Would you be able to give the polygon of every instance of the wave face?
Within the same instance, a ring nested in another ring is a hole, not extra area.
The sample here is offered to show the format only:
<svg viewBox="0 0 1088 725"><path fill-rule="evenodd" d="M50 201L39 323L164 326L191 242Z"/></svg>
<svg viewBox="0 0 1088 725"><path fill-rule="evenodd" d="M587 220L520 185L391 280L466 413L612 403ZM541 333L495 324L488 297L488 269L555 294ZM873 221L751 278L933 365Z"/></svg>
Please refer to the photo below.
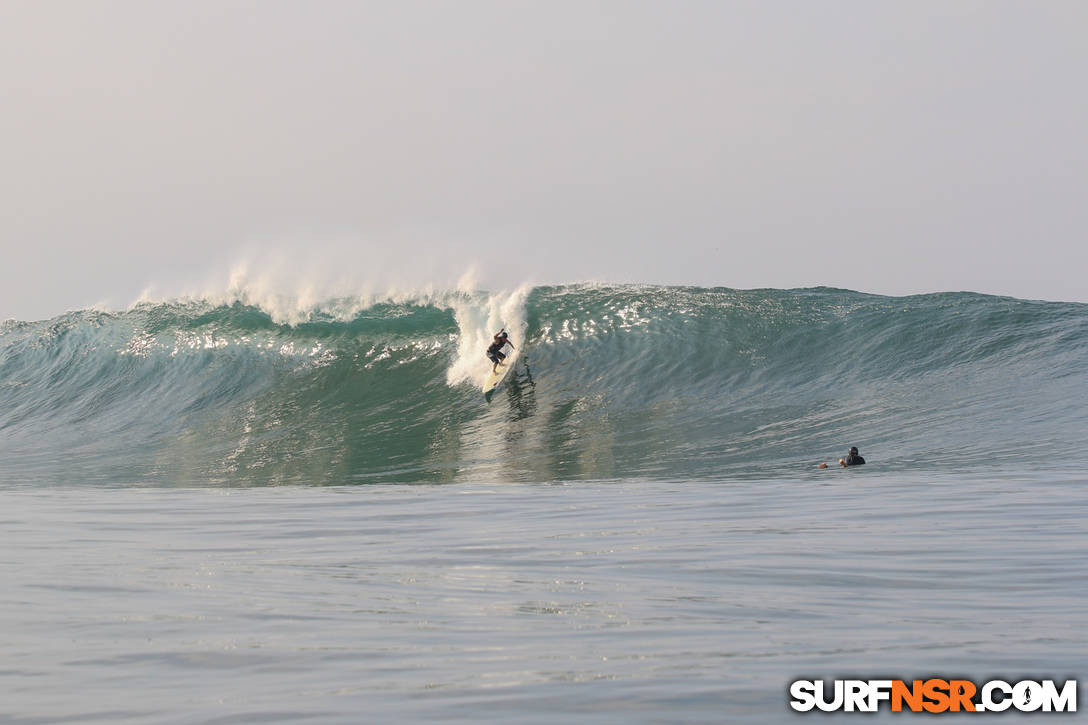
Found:
<svg viewBox="0 0 1088 725"><path fill-rule="evenodd" d="M288 323L245 301L146 303L124 312L76 311L45 322L6 322L0 330L0 476L9 484L89 483L170 485L620 479L727 479L811 475L817 461L838 459L853 444L868 458L867 473L928 469L951 471L1084 466L1088 453L1088 306L957 293L891 298L830 289L748 291L630 286L537 287L503 295L452 293L371 304L348 299L327 301ZM489 367L482 354L490 333L505 324L522 354L510 378L489 403L477 385Z"/></svg>

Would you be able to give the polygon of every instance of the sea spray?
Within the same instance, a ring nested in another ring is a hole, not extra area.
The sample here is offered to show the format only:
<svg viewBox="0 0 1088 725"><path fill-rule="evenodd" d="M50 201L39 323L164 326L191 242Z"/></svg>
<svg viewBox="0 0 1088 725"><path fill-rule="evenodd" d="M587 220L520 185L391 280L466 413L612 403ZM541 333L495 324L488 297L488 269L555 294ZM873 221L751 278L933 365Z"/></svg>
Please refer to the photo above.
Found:
<svg viewBox="0 0 1088 725"><path fill-rule="evenodd" d="M528 327L525 305L530 290L529 286L523 286L514 291L484 295L460 295L447 299L452 307L459 331L458 336L457 357L446 373L447 383L451 386L466 382L479 386L490 371L490 364L484 356L484 352L491 343L493 335L505 327L516 347L523 345Z"/></svg>

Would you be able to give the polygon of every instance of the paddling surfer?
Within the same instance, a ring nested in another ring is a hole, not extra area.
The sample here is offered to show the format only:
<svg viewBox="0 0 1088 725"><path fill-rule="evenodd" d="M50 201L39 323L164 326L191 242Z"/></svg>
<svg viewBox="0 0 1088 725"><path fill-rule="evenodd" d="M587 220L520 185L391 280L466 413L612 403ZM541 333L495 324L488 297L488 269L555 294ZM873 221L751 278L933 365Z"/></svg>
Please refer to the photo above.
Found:
<svg viewBox="0 0 1088 725"><path fill-rule="evenodd" d="M859 455L858 447L850 447L847 457L839 459L839 465L844 468L859 465L865 465L865 459ZM828 463L821 463L817 468L824 469L828 468Z"/></svg>
<svg viewBox="0 0 1088 725"><path fill-rule="evenodd" d="M865 459L859 455L858 447L850 447L848 454L844 459L840 459L840 464L842 467L846 467L865 464Z"/></svg>
<svg viewBox="0 0 1088 725"><path fill-rule="evenodd" d="M507 357L502 351L504 345L509 344L512 349L516 349L513 343L509 341L507 332L503 329L494 335L493 342L487 349L487 356L493 363L493 373L497 373L497 367L504 364L502 361Z"/></svg>

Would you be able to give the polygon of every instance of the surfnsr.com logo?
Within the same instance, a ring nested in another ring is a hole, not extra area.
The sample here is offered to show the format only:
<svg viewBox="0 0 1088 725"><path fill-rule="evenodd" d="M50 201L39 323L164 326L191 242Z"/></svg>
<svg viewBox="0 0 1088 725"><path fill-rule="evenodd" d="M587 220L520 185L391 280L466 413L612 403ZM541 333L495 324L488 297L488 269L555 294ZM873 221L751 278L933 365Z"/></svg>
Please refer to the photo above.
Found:
<svg viewBox="0 0 1088 725"><path fill-rule="evenodd" d="M791 708L800 712L821 711L876 712L884 705L894 712L902 711L932 713L959 712L1001 712L1011 709L1023 712L1076 712L1078 680L1066 680L1060 687L1054 680L1008 682L1001 680L991 680L980 685L968 680L931 678L924 680L867 680L853 679L828 681L818 680L798 680L791 683L789 690Z"/></svg>

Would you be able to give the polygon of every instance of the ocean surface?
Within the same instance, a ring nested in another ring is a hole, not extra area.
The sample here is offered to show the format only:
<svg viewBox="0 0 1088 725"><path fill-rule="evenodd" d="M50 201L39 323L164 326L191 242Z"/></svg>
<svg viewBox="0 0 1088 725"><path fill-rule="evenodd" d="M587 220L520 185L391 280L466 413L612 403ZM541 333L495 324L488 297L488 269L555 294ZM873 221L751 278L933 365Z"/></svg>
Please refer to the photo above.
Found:
<svg viewBox="0 0 1088 725"><path fill-rule="evenodd" d="M252 722L781 722L802 719L787 707L790 680L844 677L1088 678L1088 305L953 293L894 298L833 289L753 290L577 285L501 292L434 292L323 300L245 294L142 303L124 311L80 310L45 321L6 321L0 336L0 722L219 723ZM513 370L490 401L480 393L489 336L504 325L518 348ZM868 465L843 470L835 462L857 445ZM835 721L873 718L856 714L807 717Z"/></svg>

